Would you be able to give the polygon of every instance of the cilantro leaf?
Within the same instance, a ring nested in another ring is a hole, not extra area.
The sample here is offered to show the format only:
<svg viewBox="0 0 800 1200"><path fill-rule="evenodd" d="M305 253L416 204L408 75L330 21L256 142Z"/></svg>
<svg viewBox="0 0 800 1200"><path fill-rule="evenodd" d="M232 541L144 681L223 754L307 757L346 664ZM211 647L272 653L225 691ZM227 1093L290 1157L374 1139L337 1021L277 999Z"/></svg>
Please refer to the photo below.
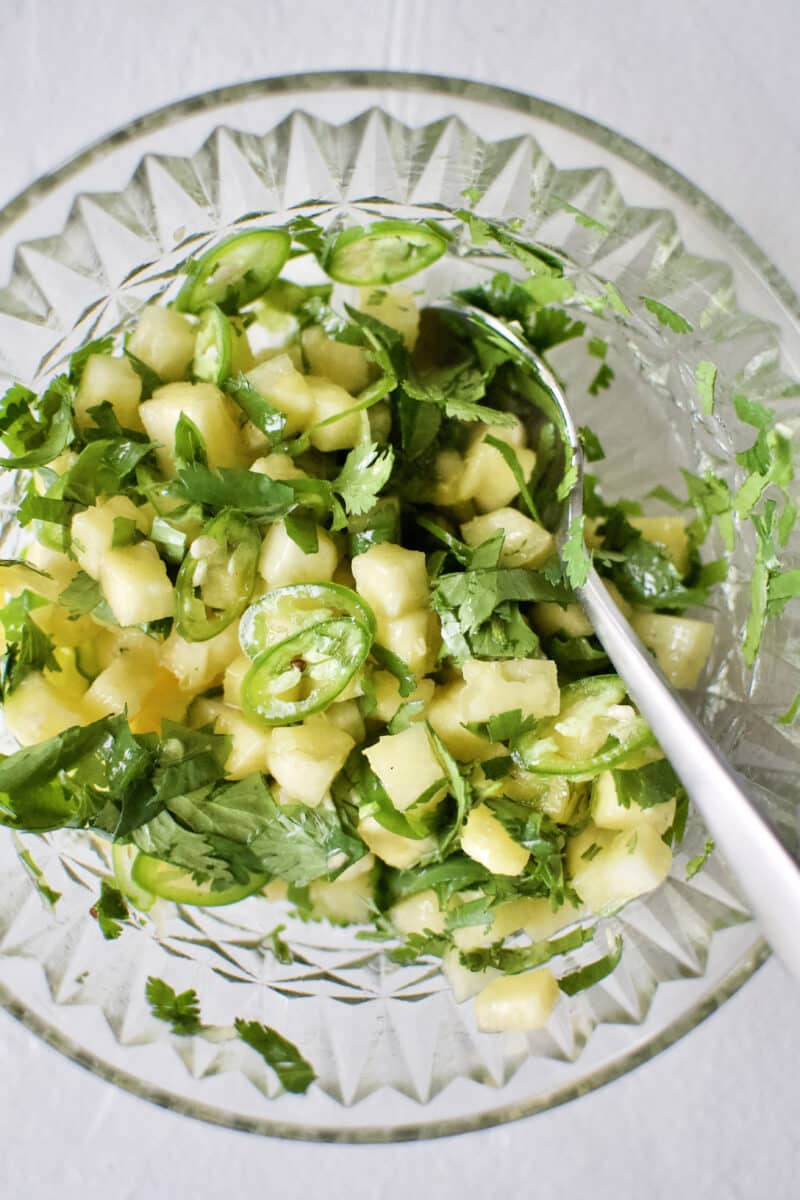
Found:
<svg viewBox="0 0 800 1200"><path fill-rule="evenodd" d="M223 381L222 389L242 410L251 423L261 432L272 440L280 439L283 435L286 423L286 415L275 407L253 384L242 371Z"/></svg>
<svg viewBox="0 0 800 1200"><path fill-rule="evenodd" d="M390 446L379 447L376 443L368 443L350 451L339 474L332 482L332 489L341 496L345 509L349 515L358 516L367 513L374 507L378 494L390 478L394 462L394 452Z"/></svg>
<svg viewBox="0 0 800 1200"><path fill-rule="evenodd" d="M181 412L175 429L174 440L174 452L175 460L179 468L191 467L196 464L202 467L208 467L206 442L203 435L197 426L186 413Z"/></svg>
<svg viewBox="0 0 800 1200"><path fill-rule="evenodd" d="M623 807L628 808L634 803L644 810L659 804L677 801L683 790L681 783L668 761L660 760L632 770L612 770L617 799Z"/></svg>
<svg viewBox="0 0 800 1200"><path fill-rule="evenodd" d="M158 977L150 976L146 982L146 997L154 1017L170 1025L172 1032L178 1036L189 1036L200 1032L203 1027L201 1022L198 996L194 989L188 989L181 993L176 993L172 987Z"/></svg>
<svg viewBox="0 0 800 1200"><path fill-rule="evenodd" d="M47 906L51 910L55 909L56 905L63 895L50 887L42 870L35 861L31 853L14 834L18 857L25 869L38 893Z"/></svg>
<svg viewBox="0 0 800 1200"><path fill-rule="evenodd" d="M272 1028L253 1020L247 1021L237 1017L235 1024L236 1031L240 1040L255 1050L275 1073L286 1091L294 1093L305 1093L317 1076L312 1066L303 1056L296 1046Z"/></svg>
<svg viewBox="0 0 800 1200"><path fill-rule="evenodd" d="M586 426L581 426L578 431L581 443L583 447L584 455L587 462L594 462L603 460L605 457L605 453L598 437L590 427Z"/></svg>
<svg viewBox="0 0 800 1200"><path fill-rule="evenodd" d="M800 710L800 690L795 695L791 703L786 711L781 716L777 717L777 721L781 724L790 725L794 723Z"/></svg>
<svg viewBox="0 0 800 1200"><path fill-rule="evenodd" d="M277 961L285 965L291 964L294 960L291 948L281 935L287 927L283 924L279 924L267 935L267 939L270 943L273 954Z"/></svg>
<svg viewBox="0 0 800 1200"><path fill-rule="evenodd" d="M387 955L390 962L400 965L408 965L424 957L442 957L453 943L449 934L435 933L428 928L419 933L407 934L402 945L389 951Z"/></svg>
<svg viewBox="0 0 800 1200"><path fill-rule="evenodd" d="M716 365L711 361L699 361L695 369L695 381L701 409L707 415L713 415L715 403L715 392L718 370Z"/></svg>
<svg viewBox="0 0 800 1200"><path fill-rule="evenodd" d="M650 297L639 296L645 306L657 319L659 323L677 333L682 334L693 332L693 327L689 321L680 314L662 302Z"/></svg>
<svg viewBox="0 0 800 1200"><path fill-rule="evenodd" d="M563 274L563 264L561 258L549 248L518 239L506 226L478 217L468 210L456 209L453 215L463 221L469 230L474 245L483 245L492 240L513 257L520 261L532 275L554 275L559 276Z"/></svg>
<svg viewBox="0 0 800 1200"><path fill-rule="evenodd" d="M3 626L5 637L5 649L0 659L0 696L5 700L31 672L47 669L57 672L61 669L54 655L54 643L29 614L47 601L27 589L12 599L0 610L0 622Z"/></svg>
<svg viewBox="0 0 800 1200"><path fill-rule="evenodd" d="M579 948L594 937L593 927L578 926L562 936L545 941L535 942L529 946L505 947L502 942L487 948L481 948L460 953L460 962L470 971L477 972L492 968L499 970L505 974L516 974L539 967L556 957Z"/></svg>
<svg viewBox="0 0 800 1200"><path fill-rule="evenodd" d="M18 384L11 387L0 401L0 438L11 453L11 457L0 459L0 468L13 469L27 469L43 466L53 461L70 443L74 438L73 415L74 386L66 375L55 378L39 398L28 389Z"/></svg>
<svg viewBox="0 0 800 1200"><path fill-rule="evenodd" d="M114 940L119 937L122 932L122 927L119 922L128 918L129 913L127 904L119 889L104 879L101 883L100 895L91 911L93 916L97 918L103 937L107 940Z"/></svg>
<svg viewBox="0 0 800 1200"><path fill-rule="evenodd" d="M238 468L220 468L218 472L196 464L179 470L174 493L185 500L200 504L211 509L234 508L251 516L274 519L285 515L295 503L295 491L289 485L252 471Z"/></svg>
<svg viewBox="0 0 800 1200"><path fill-rule="evenodd" d="M619 936L614 939L613 947L607 955L576 970L558 979L559 989L568 996L572 996L592 986L610 975L616 968L621 958L623 946L623 939Z"/></svg>
<svg viewBox="0 0 800 1200"><path fill-rule="evenodd" d="M595 375L589 384L587 389L590 395L595 397L599 395L600 391L608 389L615 377L615 373L608 363L602 362Z"/></svg>
<svg viewBox="0 0 800 1200"><path fill-rule="evenodd" d="M716 846L712 839L707 839L704 846L704 850L697 855L692 857L687 863L685 877L687 881L694 877L705 865Z"/></svg>
<svg viewBox="0 0 800 1200"><path fill-rule="evenodd" d="M523 717L521 708L493 715L487 721L475 722L468 722L464 725L468 730L490 742L507 742L533 729L535 725L535 719L531 717Z"/></svg>
<svg viewBox="0 0 800 1200"><path fill-rule="evenodd" d="M581 588L585 583L588 577L590 566L590 559L585 546L584 535L585 517L581 515L570 520L567 536L564 541L561 551L561 557L567 579L573 589Z"/></svg>

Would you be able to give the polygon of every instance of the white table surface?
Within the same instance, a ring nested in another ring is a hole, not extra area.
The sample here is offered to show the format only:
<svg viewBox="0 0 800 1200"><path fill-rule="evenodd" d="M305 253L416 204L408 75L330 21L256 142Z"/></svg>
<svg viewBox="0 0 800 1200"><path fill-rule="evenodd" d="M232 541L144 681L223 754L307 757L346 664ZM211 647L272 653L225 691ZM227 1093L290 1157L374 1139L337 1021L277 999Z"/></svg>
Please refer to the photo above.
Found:
<svg viewBox="0 0 800 1200"><path fill-rule="evenodd" d="M726 207L800 287L800 144L797 0L570 0L347 0L339 5L316 0L72 0L0 0L0 203L89 141L162 103L229 82L287 72L352 67L382 67L456 74L526 90L581 111L627 134L675 165ZM459 1200L505 1192L556 1200L582 1186L597 1200L609 1198L785 1200L799 1193L800 993L772 960L717 1015L659 1058L597 1093L531 1120L459 1139L393 1147L337 1147L282 1143L234 1134L161 1111L116 1090L65 1060L0 1013L0 1197L4 1200L159 1200L252 1195L392 1198L409 1195Z"/></svg>

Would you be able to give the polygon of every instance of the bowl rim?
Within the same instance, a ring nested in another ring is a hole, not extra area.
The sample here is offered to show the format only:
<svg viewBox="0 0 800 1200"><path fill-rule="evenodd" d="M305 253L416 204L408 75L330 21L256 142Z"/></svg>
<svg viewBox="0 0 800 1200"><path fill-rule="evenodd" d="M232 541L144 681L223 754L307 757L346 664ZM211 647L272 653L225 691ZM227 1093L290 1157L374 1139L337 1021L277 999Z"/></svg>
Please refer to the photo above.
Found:
<svg viewBox="0 0 800 1200"><path fill-rule="evenodd" d="M793 318L800 322L800 295L740 223L685 176L656 155L602 123L560 105L520 91L467 78L417 72L356 69L298 73L258 78L197 93L147 112L78 150L50 171L35 178L0 208L0 236L4 237L40 201L80 172L119 148L194 115L259 98L335 90L381 89L412 92L426 91L513 110L539 118L597 144L636 168L684 201L737 248L786 307ZM84 1049L27 1007L0 981L0 1005L29 1030L78 1065L138 1097L175 1112L239 1131L285 1139L335 1143L387 1143L431 1139L492 1127L554 1108L615 1080L677 1042L726 1002L770 956L770 946L759 936L727 973L679 1016L614 1061L602 1063L583 1078L558 1087L545 1096L503 1104L469 1117L460 1116L427 1123L423 1120L391 1127L311 1126L242 1115L233 1117L222 1108L185 1098L146 1081Z"/></svg>

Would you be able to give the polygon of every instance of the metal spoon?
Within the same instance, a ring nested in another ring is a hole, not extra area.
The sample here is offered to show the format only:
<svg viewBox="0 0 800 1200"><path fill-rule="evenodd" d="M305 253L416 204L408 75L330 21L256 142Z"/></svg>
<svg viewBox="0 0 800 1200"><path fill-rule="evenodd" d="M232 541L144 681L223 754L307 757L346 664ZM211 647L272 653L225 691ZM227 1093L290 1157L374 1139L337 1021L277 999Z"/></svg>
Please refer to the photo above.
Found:
<svg viewBox="0 0 800 1200"><path fill-rule="evenodd" d="M748 796L740 780L669 683L609 595L595 569L591 566L585 583L575 591L599 639L632 698L649 725L740 884L771 945L787 967L800 979L800 867ZM506 323L472 306L451 301L429 305L475 327L493 340L514 348L516 358L527 364L542 387L550 394L563 423L564 440L571 450L576 479L566 501L569 522L583 516L583 450L562 388L547 364Z"/></svg>

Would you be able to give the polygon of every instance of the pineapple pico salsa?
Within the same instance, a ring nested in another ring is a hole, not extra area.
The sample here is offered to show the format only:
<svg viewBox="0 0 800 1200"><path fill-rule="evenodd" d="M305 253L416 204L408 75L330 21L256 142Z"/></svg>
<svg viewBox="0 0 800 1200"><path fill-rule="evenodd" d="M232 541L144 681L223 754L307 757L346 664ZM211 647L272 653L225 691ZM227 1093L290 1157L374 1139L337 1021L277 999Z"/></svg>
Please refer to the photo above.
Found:
<svg viewBox="0 0 800 1200"><path fill-rule="evenodd" d="M84 828L113 841L117 909L147 911L160 901L223 906L257 893L289 901L305 919L373 925L370 936L398 939L396 961L438 955L458 1000L475 995L478 1026L487 1031L536 1028L546 1021L561 992L572 994L614 970L621 947L568 971L561 956L593 938L592 919L660 885L685 822L687 798L592 632L556 548L563 461L558 432L538 413L536 384L499 347L431 310L420 311L406 279L445 252L448 234L432 223L383 222L331 236L306 219L287 229L240 232L191 261L176 301L146 307L122 343L107 338L85 345L40 397L18 384L4 396L0 418L6 469L28 472L18 519L29 540L21 558L0 566L4 651L0 681L6 725L22 748L0 761L0 821L18 831ZM710 653L712 625L679 615L707 594L696 546L683 516L644 517L635 503L606 504L589 476L585 537L612 596L676 687L693 688ZM502 273L460 295L514 323L540 352L585 330L555 306L541 303L537 272L521 280ZM329 281L304 287L280 275L291 254L314 253ZM598 440L584 430L588 459L603 457ZM551 283L559 272L543 257L542 270Z"/></svg>

